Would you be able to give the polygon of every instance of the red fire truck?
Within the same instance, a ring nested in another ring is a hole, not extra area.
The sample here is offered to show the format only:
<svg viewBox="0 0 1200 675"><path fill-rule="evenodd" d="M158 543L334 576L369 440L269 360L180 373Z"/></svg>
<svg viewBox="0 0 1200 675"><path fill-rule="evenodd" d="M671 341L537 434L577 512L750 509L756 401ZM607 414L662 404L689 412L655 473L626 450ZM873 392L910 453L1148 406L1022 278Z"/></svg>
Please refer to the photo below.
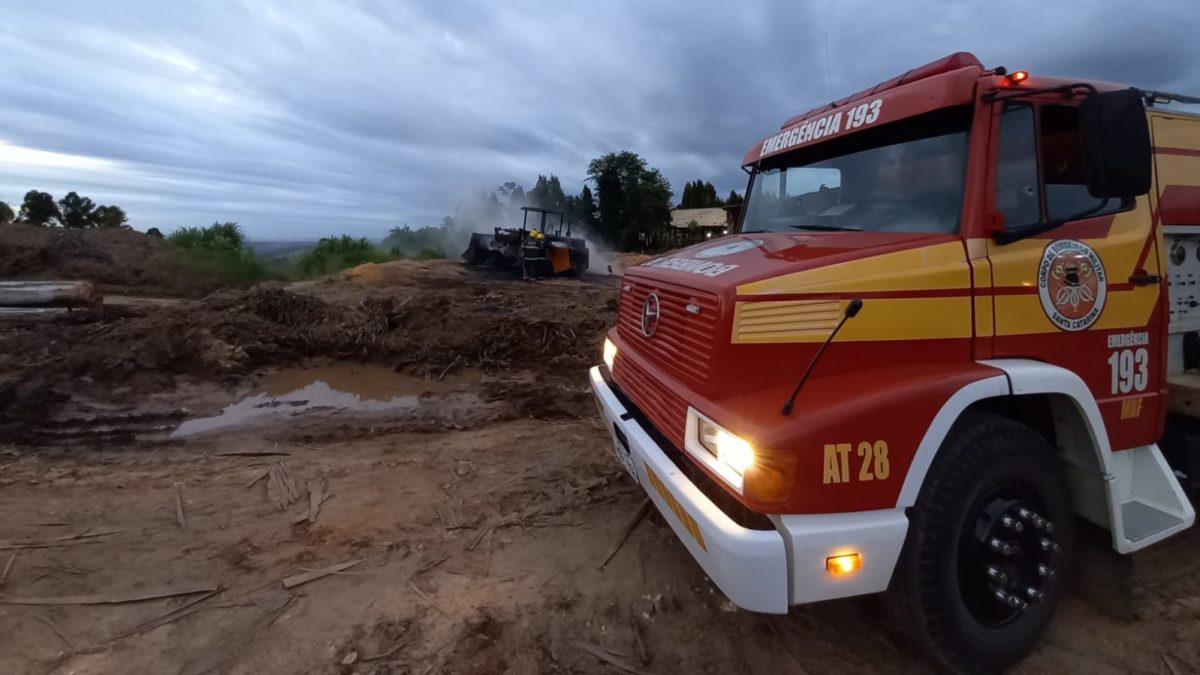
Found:
<svg viewBox="0 0 1200 675"><path fill-rule="evenodd" d="M983 67L972 54L957 53L791 119L747 152L748 196L737 233L662 256L627 271L621 284L618 320L589 379L619 459L714 583L739 607L782 614L792 605L888 590L915 638L941 667L959 671L997 670L1026 654L1050 619L1072 571L1077 516L1106 529L1117 553L1134 552L1192 526L1195 515L1179 479L1200 473L1192 447L1190 370L1200 365L1200 117L1176 111L1189 97Z"/></svg>

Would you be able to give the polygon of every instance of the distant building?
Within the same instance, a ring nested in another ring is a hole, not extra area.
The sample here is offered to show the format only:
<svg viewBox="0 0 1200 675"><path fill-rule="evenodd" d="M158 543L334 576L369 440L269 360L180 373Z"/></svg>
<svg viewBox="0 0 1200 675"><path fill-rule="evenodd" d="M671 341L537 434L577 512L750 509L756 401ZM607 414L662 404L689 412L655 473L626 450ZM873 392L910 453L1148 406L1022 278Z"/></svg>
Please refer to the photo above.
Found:
<svg viewBox="0 0 1200 675"><path fill-rule="evenodd" d="M680 208L672 209L671 213L672 243L676 246L682 246L721 236L730 232L736 227L741 208L740 204L726 207L684 209Z"/></svg>

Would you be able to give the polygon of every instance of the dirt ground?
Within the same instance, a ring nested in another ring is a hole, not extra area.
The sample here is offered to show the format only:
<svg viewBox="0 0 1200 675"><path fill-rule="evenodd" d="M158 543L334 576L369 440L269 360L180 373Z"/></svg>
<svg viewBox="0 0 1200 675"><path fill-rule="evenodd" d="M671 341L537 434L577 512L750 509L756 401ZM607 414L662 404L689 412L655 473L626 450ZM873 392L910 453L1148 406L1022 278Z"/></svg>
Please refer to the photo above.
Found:
<svg viewBox="0 0 1200 675"><path fill-rule="evenodd" d="M777 618L736 610L711 584L661 519L642 522L603 570L598 568L643 497L615 462L587 390L585 368L596 360L603 331L614 319L617 280L604 277L531 283L481 276L450 262L402 262L366 267L328 281L210 296L200 301L125 303L103 316L0 323L0 673L532 673L929 672L874 597L822 603ZM1018 671L1194 673L1200 664L1200 535L1194 530L1135 559L1138 619L1121 621L1072 595L1035 651ZM179 438L183 423L215 419L205 432ZM260 416L221 426L234 408ZM354 563L325 577L319 570Z"/></svg>
<svg viewBox="0 0 1200 675"><path fill-rule="evenodd" d="M205 289L178 274L164 239L125 229L74 229L43 227L9 223L0 230L0 279L84 279L100 285L108 292L138 292L142 289L152 289L160 293L192 295Z"/></svg>

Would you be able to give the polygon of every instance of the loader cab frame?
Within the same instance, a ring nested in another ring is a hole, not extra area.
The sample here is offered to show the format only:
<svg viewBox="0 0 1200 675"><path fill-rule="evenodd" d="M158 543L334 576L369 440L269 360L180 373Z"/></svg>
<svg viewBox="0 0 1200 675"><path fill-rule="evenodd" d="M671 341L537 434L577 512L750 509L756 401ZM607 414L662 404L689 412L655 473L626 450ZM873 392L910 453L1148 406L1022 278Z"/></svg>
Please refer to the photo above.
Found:
<svg viewBox="0 0 1200 675"><path fill-rule="evenodd" d="M522 231L530 231L530 213L534 214L535 228L546 235L571 237L571 222L565 219L565 215L563 211L552 209L546 209L538 207L527 207L521 207L523 214ZM556 224L552 216L558 216Z"/></svg>

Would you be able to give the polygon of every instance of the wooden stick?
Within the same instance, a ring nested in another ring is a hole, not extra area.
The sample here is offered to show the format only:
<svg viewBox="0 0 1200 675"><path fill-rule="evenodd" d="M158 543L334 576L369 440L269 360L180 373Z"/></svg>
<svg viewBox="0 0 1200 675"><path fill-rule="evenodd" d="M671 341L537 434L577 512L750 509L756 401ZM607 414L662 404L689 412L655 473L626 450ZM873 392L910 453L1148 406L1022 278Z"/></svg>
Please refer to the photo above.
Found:
<svg viewBox="0 0 1200 675"><path fill-rule="evenodd" d="M532 467L528 467L520 472L516 475L493 487L487 490L484 494L488 494L505 487L514 482L522 477L532 469Z"/></svg>
<svg viewBox="0 0 1200 675"><path fill-rule="evenodd" d="M18 553L14 551L10 557L9 560L0 576L0 588L2 588L12 568Z"/></svg>
<svg viewBox="0 0 1200 675"><path fill-rule="evenodd" d="M316 519L318 511L324 499L324 491L325 481L322 479L315 479L308 482L310 501L308 519L308 523L314 523Z"/></svg>
<svg viewBox="0 0 1200 675"><path fill-rule="evenodd" d="M173 609L155 618L142 623L112 639L110 643L136 635L183 618L202 609L199 605L210 598L224 591L225 587L220 587L199 597L189 600L181 606Z"/></svg>
<svg viewBox="0 0 1200 675"><path fill-rule="evenodd" d="M473 538L466 548L467 551L473 551L482 541L487 534L493 530L496 526L494 523L485 527L482 527Z"/></svg>
<svg viewBox="0 0 1200 675"><path fill-rule="evenodd" d="M643 671L635 665L595 645L578 641L574 644L577 648L623 671L637 675L644 675Z"/></svg>
<svg viewBox="0 0 1200 675"><path fill-rule="evenodd" d="M395 645L386 651L377 655L362 657L359 660L363 662L368 662L383 659L393 655L415 640L415 636L411 636L406 639L398 641Z"/></svg>
<svg viewBox="0 0 1200 675"><path fill-rule="evenodd" d="M597 569L602 571L621 548L637 526L645 517L648 513L651 506L651 502L649 498L645 498L636 511L626 524L617 540Z"/></svg>
<svg viewBox="0 0 1200 675"><path fill-rule="evenodd" d="M300 598L300 595L292 595L285 600L285 602L275 612L271 619L265 624L268 626L272 625L292 608Z"/></svg>
<svg viewBox="0 0 1200 675"><path fill-rule="evenodd" d="M413 591L427 604L433 609L442 614L445 615L445 613L429 595L420 589L409 579L408 584Z"/></svg>
<svg viewBox="0 0 1200 675"><path fill-rule="evenodd" d="M187 523L183 503L181 488L177 487L175 498L176 516L179 527L183 531L187 531Z"/></svg>
<svg viewBox="0 0 1200 675"><path fill-rule="evenodd" d="M220 588L218 584L206 583L176 588L169 588L150 590L142 590L126 594L104 594L54 597L21 597L0 595L0 604L35 605L74 605L119 604L186 595L210 592Z"/></svg>
<svg viewBox="0 0 1200 675"><path fill-rule="evenodd" d="M75 650L75 645L51 620L46 617L41 615L37 615L36 618L52 630L71 650Z"/></svg>
<svg viewBox="0 0 1200 675"><path fill-rule="evenodd" d="M442 381L445 377L449 370L459 363L458 362L461 360L461 355L457 355L455 359L448 365L442 370L437 380Z"/></svg>
<svg viewBox="0 0 1200 675"><path fill-rule="evenodd" d="M271 471L269 468L256 475L250 482L246 484L245 489L249 489L262 480L270 475Z"/></svg>
<svg viewBox="0 0 1200 675"><path fill-rule="evenodd" d="M414 576L418 575L424 572L434 568L440 565L449 559L449 555L446 555L441 558L429 563L423 565L414 572Z"/></svg>
<svg viewBox="0 0 1200 675"><path fill-rule="evenodd" d="M287 577L282 580L283 588L289 589L338 573L362 563L366 559L359 559L329 566L325 568Z"/></svg>
<svg viewBox="0 0 1200 675"><path fill-rule="evenodd" d="M0 550L12 550L56 547L84 543L91 539L123 532L117 529L93 532L86 532L74 535L68 535L43 542L8 542L0 541Z"/></svg>

